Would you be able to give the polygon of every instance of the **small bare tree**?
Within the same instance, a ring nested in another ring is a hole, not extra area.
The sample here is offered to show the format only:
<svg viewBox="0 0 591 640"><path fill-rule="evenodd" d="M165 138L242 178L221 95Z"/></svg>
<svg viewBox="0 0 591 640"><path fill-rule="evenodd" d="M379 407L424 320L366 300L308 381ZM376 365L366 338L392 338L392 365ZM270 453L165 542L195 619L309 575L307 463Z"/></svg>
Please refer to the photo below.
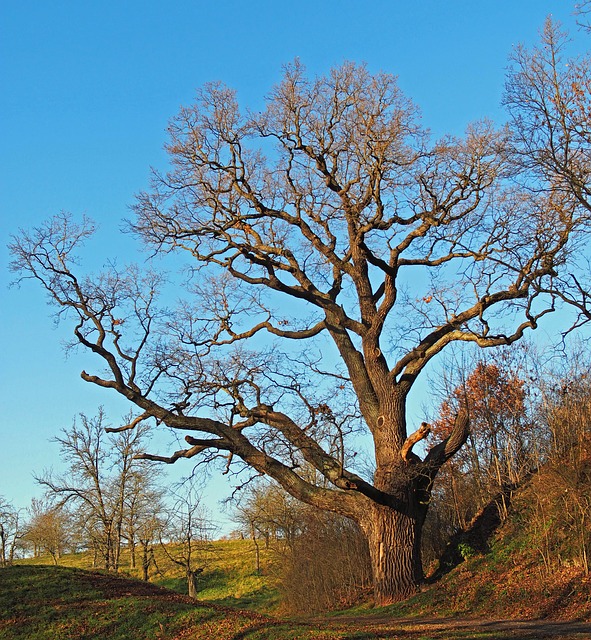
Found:
<svg viewBox="0 0 591 640"><path fill-rule="evenodd" d="M152 566L158 571L154 554L154 547L158 541L162 539L162 533L165 527L165 512L163 507L160 507L157 513L152 513L144 512L136 525L136 534L141 550L141 559L142 579L147 582L150 578L150 569Z"/></svg>
<svg viewBox="0 0 591 640"><path fill-rule="evenodd" d="M146 574L146 561L154 544L158 539L158 533L162 525L163 514L165 510L162 499L162 492L153 486L153 477L150 473L151 467L144 467L132 477L124 503L122 526L122 536L128 546L130 557L130 564L132 569L137 568L137 547L140 546L142 557L142 570L144 577ZM157 472L153 475L157 477Z"/></svg>
<svg viewBox="0 0 591 640"><path fill-rule="evenodd" d="M161 545L167 557L175 564L182 568L187 581L188 595L195 599L198 593L197 576L205 570L208 560L213 551L211 543L214 528L208 519L199 494L193 482L190 478L182 483L173 494L174 502L168 511L168 515L164 530L165 539L161 538Z"/></svg>
<svg viewBox="0 0 591 640"><path fill-rule="evenodd" d="M16 508L2 496L0 496L0 567L5 567L13 563L18 544L25 534L20 511Z"/></svg>

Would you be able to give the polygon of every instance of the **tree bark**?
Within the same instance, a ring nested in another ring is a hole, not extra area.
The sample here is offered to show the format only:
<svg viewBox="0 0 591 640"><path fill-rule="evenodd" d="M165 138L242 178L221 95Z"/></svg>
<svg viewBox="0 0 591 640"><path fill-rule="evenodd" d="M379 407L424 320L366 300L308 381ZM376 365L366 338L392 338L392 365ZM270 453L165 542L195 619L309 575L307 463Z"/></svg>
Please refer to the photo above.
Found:
<svg viewBox="0 0 591 640"><path fill-rule="evenodd" d="M370 516L363 526L368 541L373 571L375 605L382 606L404 599L416 592L423 579L423 573L420 549L421 533L424 518L423 514L407 515L389 507L373 505Z"/></svg>
<svg viewBox="0 0 591 640"><path fill-rule="evenodd" d="M143 547L142 554L142 579L147 582L149 579L149 559L148 554L147 547Z"/></svg>
<svg viewBox="0 0 591 640"><path fill-rule="evenodd" d="M195 570L187 569L188 593L189 597L197 599L197 595L198 591L197 586L197 575L203 571L202 567Z"/></svg>
<svg viewBox="0 0 591 640"><path fill-rule="evenodd" d="M413 434L402 441L402 435L406 430L403 398L393 396L389 411L378 418L378 431L374 436L379 447L375 454L378 464L374 477L374 485L390 498L385 503L372 502L362 515L359 523L367 538L372 562L375 603L380 606L404 599L416 592L424 578L421 553L421 542L423 526L427 514L433 481L443 463L456 453L465 442L469 432L468 414L463 410L459 412L449 437L431 449L423 461L411 448L428 434L429 429L426 422Z"/></svg>

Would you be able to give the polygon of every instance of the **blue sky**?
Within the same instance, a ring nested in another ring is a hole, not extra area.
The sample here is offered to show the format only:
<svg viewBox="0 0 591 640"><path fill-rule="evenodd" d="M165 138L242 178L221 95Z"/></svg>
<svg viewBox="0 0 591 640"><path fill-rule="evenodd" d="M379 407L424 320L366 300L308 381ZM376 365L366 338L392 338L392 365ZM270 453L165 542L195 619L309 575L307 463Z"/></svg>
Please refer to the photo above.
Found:
<svg viewBox="0 0 591 640"><path fill-rule="evenodd" d="M533 45L548 13L576 34L569 0L376 0L372 2L321 0L286 3L265 0L190 2L60 0L56 2L4 0L0 5L0 473L0 494L24 508L39 491L31 476L45 467L59 466L57 446L49 440L80 411L93 416L101 403L116 423L127 408L122 401L81 381L78 374L90 360L82 354L65 357L61 342L69 336L65 326L55 327L42 293L32 285L9 289L7 241L10 235L61 210L87 214L101 224L91 259L99 266L117 254L125 262L132 248L118 230L136 193L147 186L150 166L165 167L165 125L182 104L190 103L198 85L218 79L237 89L240 101L255 109L281 74L281 65L299 57L313 75L347 60L367 63L370 70L395 73L404 92L421 107L424 123L437 134L462 132L470 121L486 117L502 122L504 115L500 105L508 57L514 44Z"/></svg>

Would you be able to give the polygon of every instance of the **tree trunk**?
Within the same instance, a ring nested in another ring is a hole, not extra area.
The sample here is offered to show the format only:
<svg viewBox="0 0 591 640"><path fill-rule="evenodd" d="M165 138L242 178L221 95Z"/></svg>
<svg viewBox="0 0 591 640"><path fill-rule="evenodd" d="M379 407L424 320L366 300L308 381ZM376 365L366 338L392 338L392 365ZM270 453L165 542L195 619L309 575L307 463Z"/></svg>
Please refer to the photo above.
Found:
<svg viewBox="0 0 591 640"><path fill-rule="evenodd" d="M420 548L422 527L424 520L424 513L418 513L413 516L401 513L389 507L377 505L372 506L367 520L362 525L368 540L373 572L374 594L376 605L383 606L404 599L416 592L423 579L423 573Z"/></svg>
<svg viewBox="0 0 591 640"><path fill-rule="evenodd" d="M142 551L142 579L147 582L149 579L149 574L150 558L149 554L148 541L140 540Z"/></svg>
<svg viewBox="0 0 591 640"><path fill-rule="evenodd" d="M260 551L258 541L256 536L256 532L253 521L251 523L251 538L253 542L255 549L255 561L256 575L260 575L261 572L260 567Z"/></svg>
<svg viewBox="0 0 591 640"><path fill-rule="evenodd" d="M132 538L129 543L130 545L130 557L131 569L135 569L137 565L136 552L136 544L134 539Z"/></svg>
<svg viewBox="0 0 591 640"><path fill-rule="evenodd" d="M197 599L197 589L196 578L197 572L187 569L188 593L189 597Z"/></svg>
<svg viewBox="0 0 591 640"><path fill-rule="evenodd" d="M421 533L428 506L429 482L414 470L419 459L411 448L419 441L423 439L428 431L420 430L408 437L405 412L406 398L404 392L387 394L385 390L382 405L382 414L377 418L375 434L376 470L374 476L374 485L393 499L390 507L373 502L362 518L360 524L367 538L372 563L375 603L381 606L406 598L417 591L423 579L421 552Z"/></svg>

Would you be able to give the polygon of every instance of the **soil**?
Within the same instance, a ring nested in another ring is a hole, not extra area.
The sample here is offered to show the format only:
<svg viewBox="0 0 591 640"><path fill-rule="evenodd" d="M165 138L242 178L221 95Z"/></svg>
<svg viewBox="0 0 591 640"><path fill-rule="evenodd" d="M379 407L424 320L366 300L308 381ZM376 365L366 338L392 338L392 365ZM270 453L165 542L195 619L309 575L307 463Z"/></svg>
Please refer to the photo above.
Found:
<svg viewBox="0 0 591 640"><path fill-rule="evenodd" d="M570 622L560 621L536 620L521 621L515 620L463 619L456 618L394 619L390 617L375 617L369 621L367 617L344 617L327 623L317 619L314 625L337 631L346 630L350 633L353 629L367 635L359 635L359 640L379 639L384 638L446 640L477 638L484 640L541 640L545 639L562 640L591 640L591 622L577 621Z"/></svg>

